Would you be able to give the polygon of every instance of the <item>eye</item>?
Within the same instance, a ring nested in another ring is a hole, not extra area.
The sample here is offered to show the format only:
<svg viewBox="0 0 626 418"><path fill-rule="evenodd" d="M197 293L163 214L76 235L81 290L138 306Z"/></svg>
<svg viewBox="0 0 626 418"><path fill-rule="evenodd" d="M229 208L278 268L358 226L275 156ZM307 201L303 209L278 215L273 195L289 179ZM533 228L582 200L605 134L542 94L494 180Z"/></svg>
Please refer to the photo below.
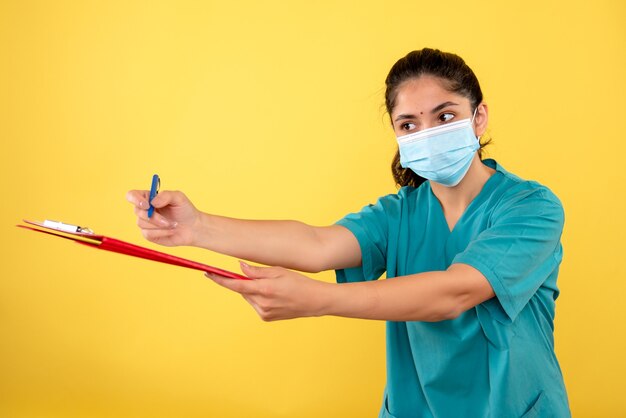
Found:
<svg viewBox="0 0 626 418"><path fill-rule="evenodd" d="M404 131L410 131L415 129L416 127L417 126L413 123L407 122L400 124L400 129Z"/></svg>
<svg viewBox="0 0 626 418"><path fill-rule="evenodd" d="M442 122L448 122L454 118L456 116L452 113L447 112L439 115L439 121Z"/></svg>

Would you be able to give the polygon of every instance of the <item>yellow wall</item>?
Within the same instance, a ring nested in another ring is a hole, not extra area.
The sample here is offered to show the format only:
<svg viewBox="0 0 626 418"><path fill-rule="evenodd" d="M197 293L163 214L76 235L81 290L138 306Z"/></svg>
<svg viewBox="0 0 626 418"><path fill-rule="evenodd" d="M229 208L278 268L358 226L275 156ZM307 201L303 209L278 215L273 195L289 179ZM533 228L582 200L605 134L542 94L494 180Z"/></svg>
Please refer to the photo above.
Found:
<svg viewBox="0 0 626 418"><path fill-rule="evenodd" d="M575 417L613 417L626 413L624 388L626 340L624 241L625 186L626 8L624 1L366 1L226 1L4 1L0 2L0 189L2 196L0 219L0 417L360 417L377 415L384 382L384 323L332 318L308 319L264 324L240 298L206 280L201 273L100 252L14 228L21 219L56 219L79 223L120 238L154 247L142 240L124 195L129 188L147 188L153 172L161 174L164 188L184 190L200 208L215 213L248 218L293 218L316 224L327 224L395 189L387 170L395 145L381 107L383 80L392 63L410 50L430 46L460 54L479 75L491 112L490 132L495 142L488 153L511 171L551 186L566 208L565 257L559 282L563 293L557 304L556 343ZM169 252L237 270L236 260L197 249L175 248ZM329 281L335 277L329 273L316 276Z"/></svg>

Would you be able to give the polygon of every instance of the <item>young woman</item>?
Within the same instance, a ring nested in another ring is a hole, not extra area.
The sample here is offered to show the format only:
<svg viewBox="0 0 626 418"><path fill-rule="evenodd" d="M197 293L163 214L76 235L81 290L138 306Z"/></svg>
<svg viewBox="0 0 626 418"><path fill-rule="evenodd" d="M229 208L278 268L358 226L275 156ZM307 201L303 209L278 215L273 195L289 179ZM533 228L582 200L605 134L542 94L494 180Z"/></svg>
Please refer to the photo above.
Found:
<svg viewBox="0 0 626 418"><path fill-rule="evenodd" d="M216 283L241 294L264 320L330 315L387 321L387 383L380 417L569 417L570 413L561 371L554 353L553 322L558 291L556 281L562 254L560 238L565 217L559 200L546 186L514 176L493 160L481 160L481 138L487 126L488 111L476 76L459 56L427 48L409 53L393 66L386 80L386 106L400 147L391 167L400 190L327 227L314 227L295 221L259 221L234 219L199 212L181 192L162 192L152 202L157 212L149 219L147 191L129 191L127 199L134 204L139 226L146 239L164 245L193 245L274 267L255 267L242 263L242 270L252 281L235 280L209 275ZM338 285L314 280L292 270L308 272L336 270ZM386 271L388 280L375 281Z"/></svg>

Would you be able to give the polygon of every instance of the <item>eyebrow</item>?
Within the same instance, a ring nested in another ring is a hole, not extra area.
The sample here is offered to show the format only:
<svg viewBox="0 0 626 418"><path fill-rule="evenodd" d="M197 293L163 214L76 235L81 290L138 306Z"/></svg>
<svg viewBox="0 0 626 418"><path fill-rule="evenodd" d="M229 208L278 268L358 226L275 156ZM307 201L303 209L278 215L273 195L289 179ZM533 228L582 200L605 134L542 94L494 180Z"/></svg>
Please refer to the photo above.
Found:
<svg viewBox="0 0 626 418"><path fill-rule="evenodd" d="M430 112L432 114L436 113L445 108L449 106L457 106L460 104L449 101L442 103L433 108ZM394 121L397 122L401 120L409 119L413 119L417 117L416 116L412 114L399 114Z"/></svg>

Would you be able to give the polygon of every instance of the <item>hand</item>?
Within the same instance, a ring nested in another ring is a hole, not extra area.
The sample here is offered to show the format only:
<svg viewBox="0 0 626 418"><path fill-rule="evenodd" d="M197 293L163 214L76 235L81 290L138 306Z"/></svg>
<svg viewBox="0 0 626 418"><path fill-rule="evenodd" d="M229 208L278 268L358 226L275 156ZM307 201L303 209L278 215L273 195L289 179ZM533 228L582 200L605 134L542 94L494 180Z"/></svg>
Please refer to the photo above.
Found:
<svg viewBox="0 0 626 418"><path fill-rule="evenodd" d="M195 232L198 230L201 214L193 205L189 199L181 192L171 191L162 191L151 201L155 210L151 218L148 218L149 198L149 192L144 190L132 190L127 193L126 199L135 206L134 210L137 217L137 224L141 230L144 237L150 241L162 245L168 246L193 245Z"/></svg>
<svg viewBox="0 0 626 418"><path fill-rule="evenodd" d="M254 267L241 262L242 271L245 275L253 280L241 280L225 278L218 275L206 273L206 275L219 285L241 294L244 298L255 310L263 321L271 321L301 317L320 316L325 313L326 303L332 285L328 283L317 281L304 276L299 273L279 267Z"/></svg>

